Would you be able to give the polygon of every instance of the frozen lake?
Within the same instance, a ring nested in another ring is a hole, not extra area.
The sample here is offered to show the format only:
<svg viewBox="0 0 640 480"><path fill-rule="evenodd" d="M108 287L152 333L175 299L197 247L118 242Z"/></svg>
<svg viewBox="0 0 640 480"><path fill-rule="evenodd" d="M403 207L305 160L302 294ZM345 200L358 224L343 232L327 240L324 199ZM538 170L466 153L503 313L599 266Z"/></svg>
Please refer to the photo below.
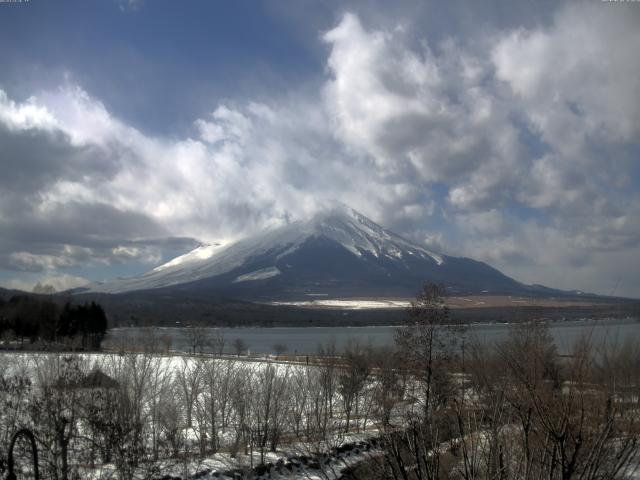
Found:
<svg viewBox="0 0 640 480"><path fill-rule="evenodd" d="M204 335L218 333L222 334L225 340L225 350L230 351L232 342L240 337L249 347L251 353L273 353L275 344L285 345L288 353L311 354L316 352L319 345L335 341L339 350L352 338L362 343L377 346L392 345L395 327L387 326L370 326L368 327L282 327L264 328L260 327L240 328L212 328L202 329ZM560 321L550 323L550 330L556 342L559 352L563 354L568 352L572 344L583 335L589 335L597 344L603 341L622 342L632 338L640 342L640 322L634 319L600 319L600 320ZM141 343L150 338L171 337L171 349L179 351L189 351L188 328L132 327L109 330L106 340L107 344L116 345L124 342L130 344ZM476 339L483 343L490 343L502 341L507 337L510 326L505 324L475 324L467 329L466 336L468 340Z"/></svg>

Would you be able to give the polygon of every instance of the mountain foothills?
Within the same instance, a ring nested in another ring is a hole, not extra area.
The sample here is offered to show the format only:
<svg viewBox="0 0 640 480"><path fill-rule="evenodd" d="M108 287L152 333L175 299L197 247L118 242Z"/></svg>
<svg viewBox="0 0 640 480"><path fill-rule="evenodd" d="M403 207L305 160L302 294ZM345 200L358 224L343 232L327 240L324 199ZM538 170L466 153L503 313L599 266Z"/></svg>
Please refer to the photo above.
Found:
<svg viewBox="0 0 640 480"><path fill-rule="evenodd" d="M251 300L295 300L324 297L335 298L411 298L425 281L445 284L450 295L488 294L493 295L525 294L532 295L560 295L569 293L520 283L486 264L472 259L443 255L411 242L383 228L363 215L346 206L339 204L325 209L306 221L298 221L266 231L229 245L203 245L140 276L89 285L75 293L98 293L119 294L150 290L180 291L191 294L212 294Z"/></svg>

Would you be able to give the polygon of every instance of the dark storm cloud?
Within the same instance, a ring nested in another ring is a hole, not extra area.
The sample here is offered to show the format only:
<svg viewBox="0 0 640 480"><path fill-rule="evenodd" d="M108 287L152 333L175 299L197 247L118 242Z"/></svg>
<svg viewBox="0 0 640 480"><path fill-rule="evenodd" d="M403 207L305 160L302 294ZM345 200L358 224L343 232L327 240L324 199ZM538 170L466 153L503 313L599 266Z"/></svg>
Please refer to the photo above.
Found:
<svg viewBox="0 0 640 480"><path fill-rule="evenodd" d="M147 216L134 212L124 212L105 204L85 204L71 202L52 207L43 215L35 211L25 212L8 220L0 220L0 228L5 233L0 240L0 265L4 268L29 271L42 271L50 268L124 263L134 261L157 263L165 250L180 251L195 247L198 242L189 238L170 236L166 229Z"/></svg>
<svg viewBox="0 0 640 480"><path fill-rule="evenodd" d="M4 194L11 192L28 197L60 180L77 181L85 177L98 181L102 181L110 177L117 169L114 158L106 155L98 149L91 146L74 146L63 132L57 130L47 131L36 129L10 130L7 125L0 123L0 139L2 162L2 176L0 176L0 187Z"/></svg>

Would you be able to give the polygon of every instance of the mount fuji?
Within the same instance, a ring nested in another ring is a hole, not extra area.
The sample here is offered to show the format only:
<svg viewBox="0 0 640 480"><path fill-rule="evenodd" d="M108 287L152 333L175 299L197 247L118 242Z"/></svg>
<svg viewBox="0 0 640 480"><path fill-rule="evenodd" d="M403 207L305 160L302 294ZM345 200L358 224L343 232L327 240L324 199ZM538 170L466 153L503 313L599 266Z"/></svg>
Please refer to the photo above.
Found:
<svg viewBox="0 0 640 480"><path fill-rule="evenodd" d="M89 285L76 292L120 294L137 291L167 289L197 294L214 294L256 299L265 298L275 299L326 296L335 298L383 296L387 297L412 297L425 281L442 283L454 294L489 293L493 294L534 293L538 290L552 290L522 284L484 263L471 259L443 255L411 242L385 229L358 212L343 205L333 205L305 221L298 221L266 231L229 245L203 245L140 276Z"/></svg>

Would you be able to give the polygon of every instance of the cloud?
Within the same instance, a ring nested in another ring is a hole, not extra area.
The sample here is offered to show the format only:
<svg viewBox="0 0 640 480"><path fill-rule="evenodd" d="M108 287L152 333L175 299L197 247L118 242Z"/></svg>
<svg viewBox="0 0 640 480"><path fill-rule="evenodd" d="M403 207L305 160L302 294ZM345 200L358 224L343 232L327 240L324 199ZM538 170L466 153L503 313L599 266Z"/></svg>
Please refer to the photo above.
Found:
<svg viewBox="0 0 640 480"><path fill-rule="evenodd" d="M585 215L591 216L595 207L597 216L621 215L625 208L624 193L616 197L615 190L623 190L637 157L637 139L640 132L640 105L631 99L640 97L640 59L631 52L640 47L640 34L637 30L638 11L610 8L604 4L576 4L560 11L550 26L529 30L517 30L501 37L492 48L491 57L495 66L497 79L505 83L513 94L512 102L523 112L530 127L548 147L548 153L533 160L530 180L524 187L519 199L533 207L552 210L554 214L580 216L582 224Z"/></svg>
<svg viewBox="0 0 640 480"><path fill-rule="evenodd" d="M48 293L51 289L46 287L52 287L54 291L59 292L86 285L89 281L85 278L77 276L64 274L52 276L43 276L32 279L16 279L10 280L4 283L4 288L40 293Z"/></svg>
<svg viewBox="0 0 640 480"><path fill-rule="evenodd" d="M463 254L485 260L524 280L561 286L605 291L618 270L624 271L628 291L640 295L640 278L623 264L624 253L635 255L640 244L640 205L637 182L629 179L636 172L640 121L640 61L635 53L640 47L636 10L608 8L604 5L569 4L559 8L546 20L523 27L474 31L475 38L441 37L436 43L421 36L419 28L397 28L387 19L384 24L366 25L356 13L347 13L321 37L327 50L326 71L319 93L296 87L262 102L251 99L211 102L211 113L194 119L191 130L182 135L154 136L126 123L71 80L60 87L39 92L19 103L0 90L0 138L3 175L0 179L0 268L45 274L89 264L157 263L168 250L188 249L198 241L229 241L292 218L307 216L328 199L337 198L398 232L452 254ZM567 271L579 272L580 282L568 277Z"/></svg>
<svg viewBox="0 0 640 480"><path fill-rule="evenodd" d="M116 0L118 4L121 11L137 11L142 8L144 4L144 0Z"/></svg>
<svg viewBox="0 0 640 480"><path fill-rule="evenodd" d="M328 62L332 77L326 88L326 100L334 118L336 136L355 150L370 156L381 170L404 181L413 181L414 176L427 183L444 183L454 186L450 200L460 206L472 208L476 204L488 204L500 201L499 191L510 188L515 170L501 168L507 165L516 166L515 161L520 154L516 131L508 120L508 111L491 90L481 86L488 66L468 55L453 42L443 43L437 56L426 43L419 51L411 50L401 30L392 32L367 32L356 16L347 14L337 27L323 37L332 47ZM499 128L501 136L494 135Z"/></svg>
<svg viewBox="0 0 640 480"><path fill-rule="evenodd" d="M640 241L640 231L633 226L637 200L630 180L637 168L639 105L634 99L640 97L640 61L634 53L640 46L637 10L618 10L596 5L570 4L559 9L548 24L498 31L477 39L473 49L449 38L436 46L406 38L404 29L366 30L357 16L348 14L323 38L331 47L328 63L331 79L326 83L325 98L334 121L335 135L355 153L370 157L380 171L400 184L422 185L423 191L445 191L445 198L434 197L443 214L445 238L428 228L442 228L443 223L420 215L426 240L489 262L529 282L536 276L565 289L579 283L601 292L626 266L607 262L606 252L625 252L633 259ZM627 275L628 292L637 295L640 278ZM396 216L412 198L394 198ZM576 278L570 279L567 271L575 272Z"/></svg>
<svg viewBox="0 0 640 480"><path fill-rule="evenodd" d="M522 101L534 126L547 142L567 153L573 153L573 149L581 146L587 136L594 135L610 141L633 141L640 131L640 104L630 101L629 95L638 94L640 89L637 73L640 68L640 58L631 54L640 43L640 33L637 28L638 13L632 9L617 9L595 3L580 5L576 4L560 10L550 26L527 30L517 30L505 35L497 41L491 53L497 77L508 84L516 97Z"/></svg>
<svg viewBox="0 0 640 480"><path fill-rule="evenodd" d="M102 103L75 85L66 85L58 89L40 93L21 105L3 95L0 104L0 138L4 138L3 162L5 174L0 181L0 225L5 233L0 240L0 266L17 270L36 271L88 264L113 264L134 260L151 264L159 262L163 245L153 239L161 239L184 248L195 245L193 238L209 241L233 239L282 220L285 214L304 215L311 211L319 197L330 197L346 188L349 178L336 185L342 163L336 160L338 148L333 142L324 143L329 136L322 113L314 114L315 104L295 101L278 108L253 102L239 107L220 105L210 116L194 122L193 138L173 139L151 137L124 123L108 112Z"/></svg>
<svg viewBox="0 0 640 480"><path fill-rule="evenodd" d="M55 119L46 108L36 104L36 100L32 97L22 104L17 104L9 99L4 91L0 91L0 119L7 128L12 131L34 129L51 130L57 126Z"/></svg>
<svg viewBox="0 0 640 480"><path fill-rule="evenodd" d="M4 92L0 92L0 141L3 145L2 156L3 174L0 178L0 228L3 233L0 239L0 267L22 271L47 271L74 266L121 263L133 260L153 264L162 259L163 245L156 239L186 247L195 245L195 240L172 236L168 229L142 210L115 187L124 175L131 175L131 180L140 183L145 176L142 155L151 142L134 129L123 124L109 114L101 103L93 99L78 87L66 86L58 90L30 98L22 104L9 100Z"/></svg>

